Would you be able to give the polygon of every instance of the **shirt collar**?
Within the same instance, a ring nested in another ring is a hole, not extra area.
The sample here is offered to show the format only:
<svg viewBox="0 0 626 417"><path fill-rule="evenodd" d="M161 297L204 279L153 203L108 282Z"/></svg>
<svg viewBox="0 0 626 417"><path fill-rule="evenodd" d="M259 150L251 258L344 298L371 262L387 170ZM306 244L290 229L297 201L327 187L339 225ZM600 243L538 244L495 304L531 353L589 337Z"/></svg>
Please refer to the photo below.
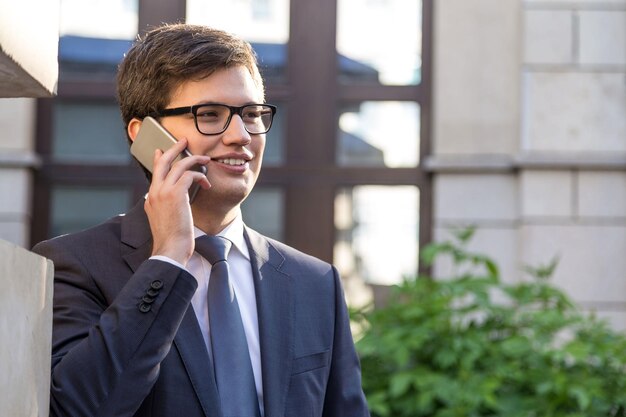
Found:
<svg viewBox="0 0 626 417"><path fill-rule="evenodd" d="M217 235L225 238L231 241L234 247L248 260L250 260L250 255L244 236L244 225L241 213L239 213L234 220L221 231ZM206 233L200 229L194 226L194 238L205 235Z"/></svg>

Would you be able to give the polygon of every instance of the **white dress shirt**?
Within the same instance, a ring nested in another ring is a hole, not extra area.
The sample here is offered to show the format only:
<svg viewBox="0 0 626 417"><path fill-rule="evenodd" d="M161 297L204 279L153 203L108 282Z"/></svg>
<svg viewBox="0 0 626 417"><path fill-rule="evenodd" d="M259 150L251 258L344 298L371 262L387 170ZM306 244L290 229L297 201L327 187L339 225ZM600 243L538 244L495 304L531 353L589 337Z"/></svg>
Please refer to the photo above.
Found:
<svg viewBox="0 0 626 417"><path fill-rule="evenodd" d="M256 298L249 252L244 237L244 224L240 214L234 221L217 235L232 241L232 246L226 260L229 265L229 279L231 280L238 303L248 346L260 408L262 417L264 413L262 375ZM194 252L186 267L171 259L163 256L153 256L152 259L158 259L175 264L191 273L197 279L198 287L191 301L208 351L211 356L210 327L208 313L208 287L211 269L211 264L196 252ZM201 229L194 228L195 238L206 234Z"/></svg>

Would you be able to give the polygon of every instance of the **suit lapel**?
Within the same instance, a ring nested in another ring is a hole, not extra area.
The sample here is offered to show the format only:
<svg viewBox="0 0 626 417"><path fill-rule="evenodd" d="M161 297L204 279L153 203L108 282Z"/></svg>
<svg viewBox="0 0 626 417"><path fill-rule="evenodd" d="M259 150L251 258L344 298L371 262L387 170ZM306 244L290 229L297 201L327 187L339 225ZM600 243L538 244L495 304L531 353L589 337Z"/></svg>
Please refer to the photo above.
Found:
<svg viewBox="0 0 626 417"><path fill-rule="evenodd" d="M250 250L251 263L255 285L259 328L265 415L270 416L276 416L283 415L286 401L287 389L290 380L293 351L293 306L291 282L291 278L280 270L285 259L266 239L251 229L245 228L245 238Z"/></svg>
<svg viewBox="0 0 626 417"><path fill-rule="evenodd" d="M218 406L219 400L216 383L211 371L213 368L192 306L190 303L175 337L174 342L204 412L208 416L221 416L221 411ZM136 271L142 263L150 257L152 250L152 237L147 217L143 207L145 203L143 199L124 216L121 222L121 228L122 256L132 271ZM207 373L212 376L207 378Z"/></svg>
<svg viewBox="0 0 626 417"><path fill-rule="evenodd" d="M186 313L175 337L174 342L184 364L189 377L206 416L221 416L221 410L219 406L220 401L216 382L213 373L213 366L209 356L192 306L190 305Z"/></svg>

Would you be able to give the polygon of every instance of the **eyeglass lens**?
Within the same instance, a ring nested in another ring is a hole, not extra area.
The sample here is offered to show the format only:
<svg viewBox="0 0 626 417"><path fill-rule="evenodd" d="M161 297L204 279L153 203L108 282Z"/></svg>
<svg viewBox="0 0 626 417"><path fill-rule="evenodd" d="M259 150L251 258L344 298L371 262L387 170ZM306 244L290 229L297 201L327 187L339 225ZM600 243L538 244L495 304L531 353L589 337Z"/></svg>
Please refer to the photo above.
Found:
<svg viewBox="0 0 626 417"><path fill-rule="evenodd" d="M227 129L231 119L231 110L228 106L216 104L202 106L197 108L196 115L197 126L200 131L205 134L215 134L220 133ZM266 133L271 126L273 113L269 106L259 105L249 105L242 108L240 114L245 127L248 132L252 134L259 134Z"/></svg>

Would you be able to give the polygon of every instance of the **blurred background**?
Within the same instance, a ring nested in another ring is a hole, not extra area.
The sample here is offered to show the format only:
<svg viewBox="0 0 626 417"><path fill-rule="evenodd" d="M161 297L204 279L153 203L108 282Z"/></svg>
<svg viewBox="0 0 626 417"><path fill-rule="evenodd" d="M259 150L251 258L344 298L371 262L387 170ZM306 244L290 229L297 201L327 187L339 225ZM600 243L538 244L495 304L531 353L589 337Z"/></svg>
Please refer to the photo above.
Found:
<svg viewBox="0 0 626 417"><path fill-rule="evenodd" d="M244 204L244 219L250 227L337 265L343 277L349 303L359 305L385 293L386 287L419 273L418 248L460 226L478 226L472 249L486 252L499 262L505 281L523 280L522 266L548 262L556 255L561 261L553 279L583 307L609 319L616 328L626 329L626 0L175 0L61 0L58 97L43 99L0 99L0 237L27 248L44 239L89 227L131 207L147 191L147 182L130 156L115 96L115 69L136 36L165 21L204 24L234 32L253 44L266 82L267 101L279 106L276 123L269 134L263 171L254 192ZM436 264L434 274L445 276L450 266Z"/></svg>

